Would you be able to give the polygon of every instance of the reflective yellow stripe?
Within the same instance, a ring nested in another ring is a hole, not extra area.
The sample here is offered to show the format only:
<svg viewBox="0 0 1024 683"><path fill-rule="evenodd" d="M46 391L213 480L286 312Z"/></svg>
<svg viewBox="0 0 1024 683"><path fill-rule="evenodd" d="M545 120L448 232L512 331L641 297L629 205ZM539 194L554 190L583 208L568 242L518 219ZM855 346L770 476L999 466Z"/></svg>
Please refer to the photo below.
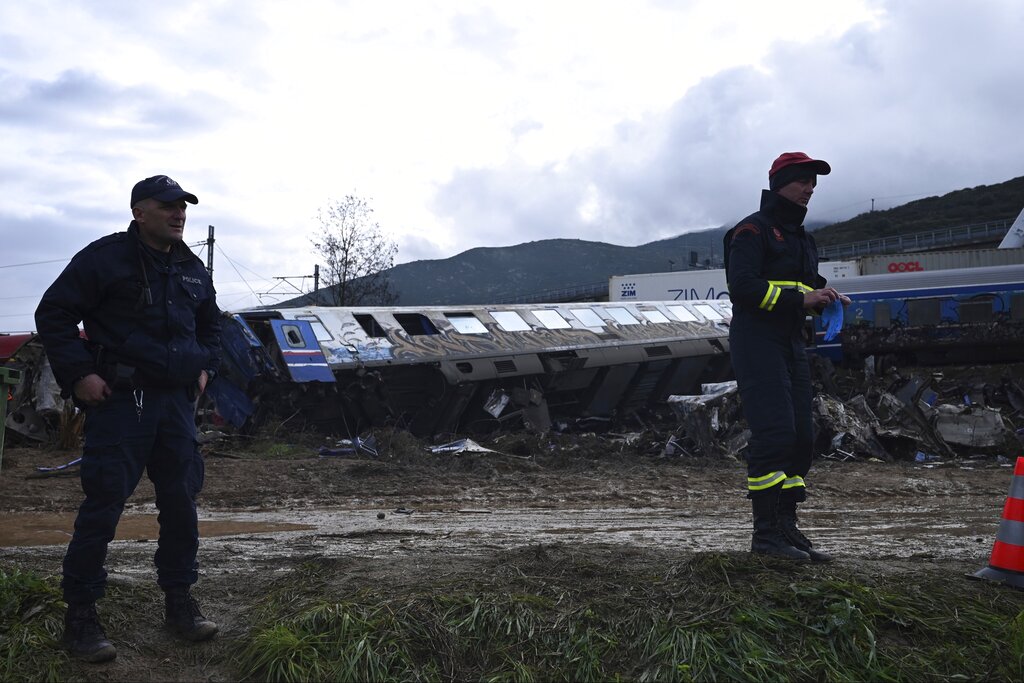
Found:
<svg viewBox="0 0 1024 683"><path fill-rule="evenodd" d="M798 476L792 477L787 477L783 485L783 489L787 489L799 487L805 487L805 483L802 477Z"/></svg>
<svg viewBox="0 0 1024 683"><path fill-rule="evenodd" d="M748 490L754 491L766 489L779 484L786 479L785 473L781 471L776 471L760 477L748 477Z"/></svg>
<svg viewBox="0 0 1024 683"><path fill-rule="evenodd" d="M804 293L813 291L813 288L801 282L795 281L777 281L769 280L767 290L764 297L758 308L769 311L773 311L783 289L789 289Z"/></svg>
<svg viewBox="0 0 1024 683"><path fill-rule="evenodd" d="M794 289L803 293L813 291L813 288L799 281L778 281L768 280L769 284L782 288Z"/></svg>
<svg viewBox="0 0 1024 683"><path fill-rule="evenodd" d="M759 305L761 309L772 311L781 294L782 289L770 283L769 284L766 293L762 301Z"/></svg>

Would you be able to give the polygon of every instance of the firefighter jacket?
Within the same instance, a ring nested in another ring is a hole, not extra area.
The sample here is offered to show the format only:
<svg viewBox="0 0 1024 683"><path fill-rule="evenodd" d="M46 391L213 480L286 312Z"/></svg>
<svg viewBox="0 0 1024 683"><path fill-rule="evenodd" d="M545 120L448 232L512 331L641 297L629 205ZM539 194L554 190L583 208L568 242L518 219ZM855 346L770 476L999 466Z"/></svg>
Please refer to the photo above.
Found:
<svg viewBox="0 0 1024 683"><path fill-rule="evenodd" d="M801 335L806 314L803 304L803 293L823 287L827 281L818 274L818 257L815 241L802 225L807 209L773 192L764 189L761 199L760 210L749 216L726 233L724 240L724 249L727 281L735 317L742 316L754 323L759 331L777 338Z"/></svg>
<svg viewBox="0 0 1024 683"><path fill-rule="evenodd" d="M110 382L105 370L115 364L130 368L136 386L190 387L205 369L213 376L220 365L220 316L212 280L204 265L184 243L179 242L166 254L147 248L139 237L137 224L133 220L127 230L98 239L80 251L43 295L35 315L37 329L53 372L67 397L77 380L95 372ZM81 320L87 340L82 338L77 327Z"/></svg>

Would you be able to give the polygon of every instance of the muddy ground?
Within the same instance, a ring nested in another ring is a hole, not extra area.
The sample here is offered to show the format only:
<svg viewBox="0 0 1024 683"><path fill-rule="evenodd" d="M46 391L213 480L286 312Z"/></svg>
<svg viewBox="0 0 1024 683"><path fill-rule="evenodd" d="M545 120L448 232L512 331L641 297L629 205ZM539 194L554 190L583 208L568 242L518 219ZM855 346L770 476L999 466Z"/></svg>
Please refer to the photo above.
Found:
<svg viewBox="0 0 1024 683"><path fill-rule="evenodd" d="M181 648L160 631L161 607L151 566L156 526L152 487L145 479L129 504L108 558L111 590L134 605L130 614L102 612L119 651L116 662L98 666L73 665L71 677L95 680L229 680L236 675L230 664L231 646L248 627L246 607L310 560L329 561L337 590L414 590L486 576L499 583L528 557L529 572L584 583L640 566L662 573L702 552L745 553L749 546L750 507L744 496L745 468L736 458L707 459L651 455L650 443L629 446L605 436L508 437L485 443L499 453L432 454L406 436L384 437L379 457L318 457L315 438L307 435L277 448L252 439L230 438L206 444L206 485L201 497L201 579L196 591L208 615L222 626L215 642ZM986 454L940 462L817 459L808 481L811 497L802 509L802 526L817 545L838 558L827 571L865 575L942 576L968 590L985 591L988 585L965 580L964 576L987 565L1018 453ZM0 470L0 567L21 567L56 577L81 493L76 475L39 477L35 467L60 465L78 456L77 452L9 445ZM577 578L564 573L582 565L589 569Z"/></svg>

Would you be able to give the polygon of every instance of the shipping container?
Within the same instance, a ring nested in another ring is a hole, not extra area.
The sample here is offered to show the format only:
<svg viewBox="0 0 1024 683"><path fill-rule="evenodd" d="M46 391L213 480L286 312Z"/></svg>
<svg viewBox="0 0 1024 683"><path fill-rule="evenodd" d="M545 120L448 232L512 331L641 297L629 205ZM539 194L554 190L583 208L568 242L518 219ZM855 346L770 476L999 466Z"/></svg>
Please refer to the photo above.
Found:
<svg viewBox="0 0 1024 683"><path fill-rule="evenodd" d="M729 299L724 269L703 270L679 271L613 276L609 280L609 301L682 301L716 299Z"/></svg>
<svg viewBox="0 0 1024 683"><path fill-rule="evenodd" d="M896 254L864 256L857 260L860 275L894 274L900 273L1012 265L1024 263L1024 248L994 248L987 249L915 252Z"/></svg>
<svg viewBox="0 0 1024 683"><path fill-rule="evenodd" d="M671 300L684 301L729 298L726 277L724 269L711 269L612 276L609 280L609 301L662 301ZM857 261L827 261L819 264L819 273L834 285L840 279L857 276Z"/></svg>

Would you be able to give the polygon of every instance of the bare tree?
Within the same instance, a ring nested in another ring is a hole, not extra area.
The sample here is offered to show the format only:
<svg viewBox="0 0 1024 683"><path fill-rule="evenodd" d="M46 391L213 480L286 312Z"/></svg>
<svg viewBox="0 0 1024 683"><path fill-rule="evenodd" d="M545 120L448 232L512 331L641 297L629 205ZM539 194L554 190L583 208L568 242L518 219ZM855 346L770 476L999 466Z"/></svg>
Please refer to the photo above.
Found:
<svg viewBox="0 0 1024 683"><path fill-rule="evenodd" d="M325 304L343 306L376 305L391 305L397 301L397 293L393 291L386 271L393 267L398 245L383 234L378 223L372 220L373 210L365 199L348 194L344 199L331 201L327 206L318 210L317 217L320 228L311 240L313 247L325 263L324 284Z"/></svg>

